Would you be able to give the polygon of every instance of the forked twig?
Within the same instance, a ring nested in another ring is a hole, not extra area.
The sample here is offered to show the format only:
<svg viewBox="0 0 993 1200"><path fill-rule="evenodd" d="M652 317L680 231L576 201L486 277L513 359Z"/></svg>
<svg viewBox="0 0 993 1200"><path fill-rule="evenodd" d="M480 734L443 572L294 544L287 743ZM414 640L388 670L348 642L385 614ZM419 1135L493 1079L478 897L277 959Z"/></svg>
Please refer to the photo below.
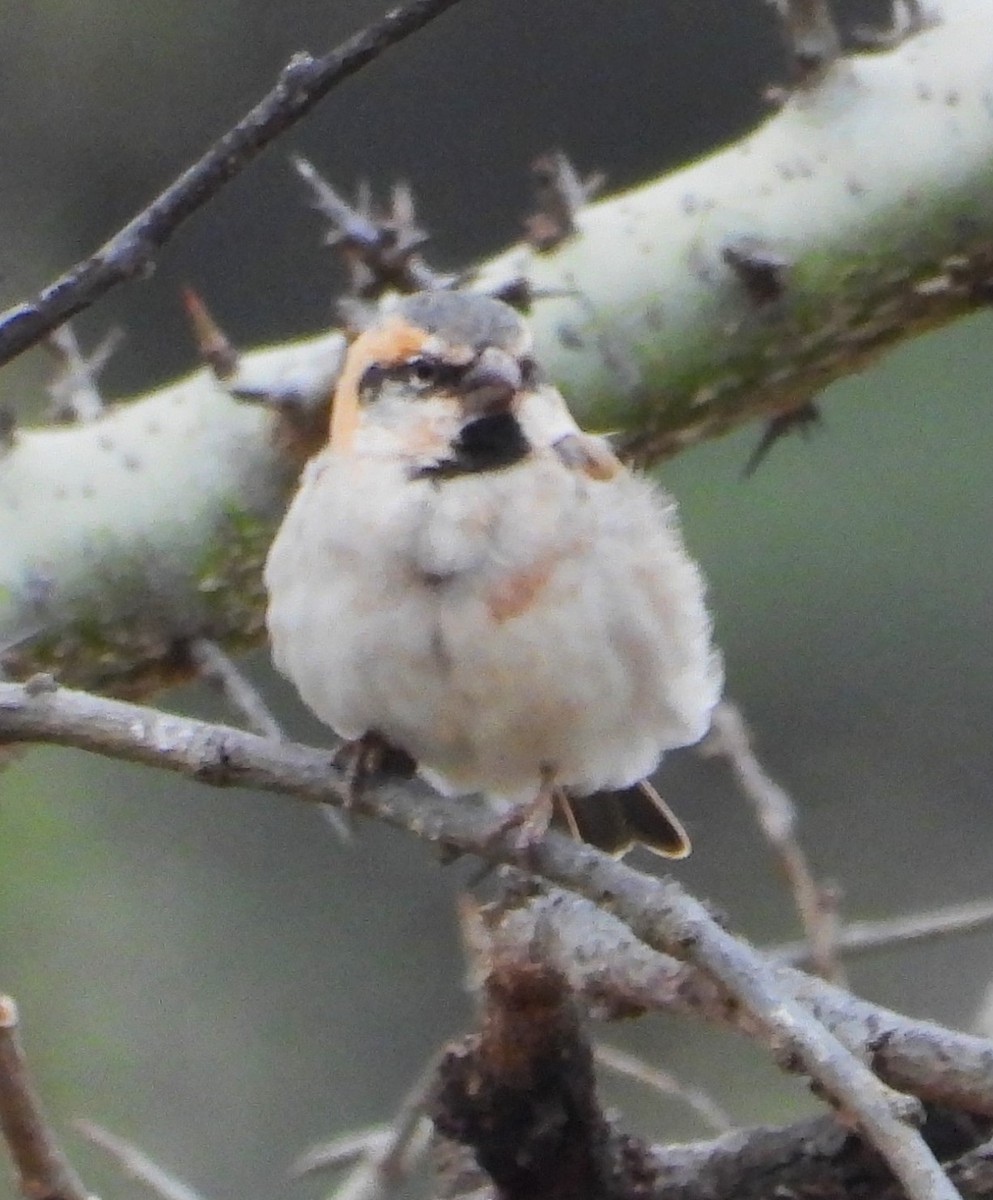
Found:
<svg viewBox="0 0 993 1200"><path fill-rule="evenodd" d="M59 371L49 386L52 414L56 421L85 423L96 419L104 410L104 403L97 385L97 378L123 339L123 332L118 328L111 329L91 353L84 355L72 325L66 323L49 334L48 345L59 361Z"/></svg>
<svg viewBox="0 0 993 1200"><path fill-rule="evenodd" d="M427 265L419 251L429 237L417 224L413 195L407 184L397 183L392 190L390 206L383 214L374 212L371 195L363 188L356 205L343 198L308 160L294 155L293 165L312 193L314 206L330 224L325 242L336 249L349 270L352 296L370 302L392 288L402 291L439 290L454 286L458 276L440 274Z"/></svg>

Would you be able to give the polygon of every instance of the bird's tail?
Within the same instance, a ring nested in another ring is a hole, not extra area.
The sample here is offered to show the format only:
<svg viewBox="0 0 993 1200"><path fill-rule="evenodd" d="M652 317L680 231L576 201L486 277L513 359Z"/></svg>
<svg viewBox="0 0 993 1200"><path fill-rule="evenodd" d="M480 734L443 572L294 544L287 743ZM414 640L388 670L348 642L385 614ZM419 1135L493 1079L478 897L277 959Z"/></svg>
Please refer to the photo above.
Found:
<svg viewBox="0 0 993 1200"><path fill-rule="evenodd" d="M685 858L691 851L690 841L682 824L649 781L643 781L623 789L604 791L581 797L560 792L556 822L568 828L577 839L587 842L618 858L637 845L641 845L661 856L674 859Z"/></svg>

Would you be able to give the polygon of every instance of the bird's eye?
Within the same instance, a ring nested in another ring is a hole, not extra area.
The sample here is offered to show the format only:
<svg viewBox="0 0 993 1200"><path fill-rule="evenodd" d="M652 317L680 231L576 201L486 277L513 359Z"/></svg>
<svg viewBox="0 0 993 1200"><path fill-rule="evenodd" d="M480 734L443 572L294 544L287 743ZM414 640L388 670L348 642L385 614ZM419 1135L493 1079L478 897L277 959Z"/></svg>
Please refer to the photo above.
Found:
<svg viewBox="0 0 993 1200"><path fill-rule="evenodd" d="M437 360L424 356L416 356L408 360L406 365L411 378L418 383L425 385L431 385L439 382L442 372L441 365Z"/></svg>
<svg viewBox="0 0 993 1200"><path fill-rule="evenodd" d="M373 393L377 392L386 376L387 372L383 365L378 363L371 363L364 371L361 376L358 389L360 397L368 399Z"/></svg>

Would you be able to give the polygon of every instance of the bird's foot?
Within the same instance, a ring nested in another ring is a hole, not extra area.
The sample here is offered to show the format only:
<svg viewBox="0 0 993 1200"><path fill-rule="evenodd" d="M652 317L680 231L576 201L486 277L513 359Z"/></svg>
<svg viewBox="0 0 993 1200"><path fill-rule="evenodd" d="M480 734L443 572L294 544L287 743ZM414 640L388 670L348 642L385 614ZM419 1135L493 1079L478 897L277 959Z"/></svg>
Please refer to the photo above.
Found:
<svg viewBox="0 0 993 1200"><path fill-rule="evenodd" d="M333 754L333 764L345 774L345 802L347 807L358 799L368 781L376 776L387 777L411 778L416 770L416 761L403 750L391 744L378 731L372 730L353 740L342 743Z"/></svg>
<svg viewBox="0 0 993 1200"><path fill-rule="evenodd" d="M500 821L488 836L487 841L493 843L509 838L512 850L527 854L537 846L549 828L559 803L559 789L553 780L551 772L545 772L539 789L533 798L517 805L508 812L502 815Z"/></svg>

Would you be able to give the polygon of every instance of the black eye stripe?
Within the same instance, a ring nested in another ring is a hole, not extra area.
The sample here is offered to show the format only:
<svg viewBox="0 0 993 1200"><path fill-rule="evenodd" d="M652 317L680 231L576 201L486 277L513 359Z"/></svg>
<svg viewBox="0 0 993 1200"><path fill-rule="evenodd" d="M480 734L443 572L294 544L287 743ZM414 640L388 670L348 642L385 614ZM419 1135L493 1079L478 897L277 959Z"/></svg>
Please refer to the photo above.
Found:
<svg viewBox="0 0 993 1200"><path fill-rule="evenodd" d="M399 363L390 364L372 363L364 371L359 382L359 395L371 399L370 393L376 393L388 379L403 382L414 382L429 388L456 388L471 364L456 365L428 355L417 355Z"/></svg>
<svg viewBox="0 0 993 1200"><path fill-rule="evenodd" d="M373 363L365 368L359 382L358 390L360 397L370 392L377 391L388 376L387 370L381 363Z"/></svg>
<svg viewBox="0 0 993 1200"><path fill-rule="evenodd" d="M435 383L440 373L440 365L436 361L426 357L415 357L405 364L410 376L422 383Z"/></svg>

